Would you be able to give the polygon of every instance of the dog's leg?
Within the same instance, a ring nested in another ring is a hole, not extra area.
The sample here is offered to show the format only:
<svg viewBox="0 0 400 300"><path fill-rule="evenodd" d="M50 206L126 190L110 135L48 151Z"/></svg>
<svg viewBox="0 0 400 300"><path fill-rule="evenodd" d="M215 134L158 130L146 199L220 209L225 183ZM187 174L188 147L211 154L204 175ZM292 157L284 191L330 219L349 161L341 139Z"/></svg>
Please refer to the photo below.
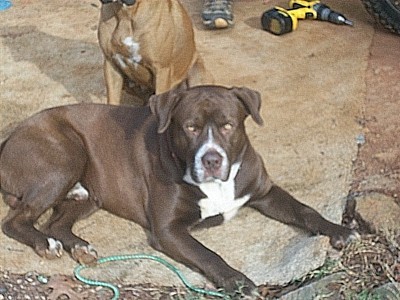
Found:
<svg viewBox="0 0 400 300"><path fill-rule="evenodd" d="M97 259L97 253L93 247L89 243L73 234L72 232L72 228L76 221L87 217L99 208L93 202L88 199L82 201L73 199L68 200L66 199L53 208L53 212L50 218L43 228L43 232L44 232L62 242L64 249L71 254L72 257L78 262L82 264L93 264Z"/></svg>
<svg viewBox="0 0 400 300"><path fill-rule="evenodd" d="M18 199L14 207L10 209L10 210L3 222L2 227L3 232L8 236L15 239L20 242L33 248L39 255L48 259L53 259L62 255L63 249L61 242L41 232L34 227L37 220L47 209L51 208L54 203L61 201L67 192L57 188L57 184L49 179L42 181L47 183L39 188L35 187L27 188L25 193L21 199Z"/></svg>
<svg viewBox="0 0 400 300"><path fill-rule="evenodd" d="M256 291L256 287L254 283L243 274L229 266L222 258L199 242L190 235L185 226L174 223L169 228L165 228L156 234L150 235L149 243L156 249L163 252L171 258L199 271L203 274L220 288L224 288L227 293L232 293L241 289L242 292L249 295Z"/></svg>
<svg viewBox="0 0 400 300"><path fill-rule="evenodd" d="M104 63L104 74L106 83L107 95L107 100L108 104L118 105L121 101L122 92L123 88L123 81L124 83L123 77L113 64L107 60L105 60Z"/></svg>
<svg viewBox="0 0 400 300"><path fill-rule="evenodd" d="M335 224L325 219L315 210L299 202L287 192L274 184L269 192L264 198L252 201L248 205L260 211L262 214L286 224L298 227L314 234L321 234L330 237L330 241L332 246L337 249L341 249L353 239L357 238L357 233L343 226Z"/></svg>

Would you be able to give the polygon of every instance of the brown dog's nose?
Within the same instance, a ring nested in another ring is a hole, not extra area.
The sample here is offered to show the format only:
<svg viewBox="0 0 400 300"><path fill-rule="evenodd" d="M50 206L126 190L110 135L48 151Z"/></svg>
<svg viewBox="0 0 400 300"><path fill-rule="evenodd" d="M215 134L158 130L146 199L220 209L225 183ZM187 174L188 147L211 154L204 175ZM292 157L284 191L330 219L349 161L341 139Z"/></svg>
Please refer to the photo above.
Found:
<svg viewBox="0 0 400 300"><path fill-rule="evenodd" d="M210 171L220 170L222 163L222 156L216 151L208 151L202 158L202 163L204 167L205 168Z"/></svg>

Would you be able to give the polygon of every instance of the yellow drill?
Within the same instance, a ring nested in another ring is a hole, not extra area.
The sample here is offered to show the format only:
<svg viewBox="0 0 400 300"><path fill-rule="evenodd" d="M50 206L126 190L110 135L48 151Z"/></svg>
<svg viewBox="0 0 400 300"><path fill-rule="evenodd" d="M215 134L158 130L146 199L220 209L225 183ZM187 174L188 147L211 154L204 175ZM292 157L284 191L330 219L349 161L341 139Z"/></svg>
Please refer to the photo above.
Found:
<svg viewBox="0 0 400 300"><path fill-rule="evenodd" d="M263 13L261 20L263 29L277 35L281 35L297 29L299 19L314 19L331 22L332 23L341 25L343 24L352 26L353 22L347 19L341 14L332 10L326 5L317 0L316 1L300 0L290 0L289 5L291 9L285 9L281 7L276 7Z"/></svg>

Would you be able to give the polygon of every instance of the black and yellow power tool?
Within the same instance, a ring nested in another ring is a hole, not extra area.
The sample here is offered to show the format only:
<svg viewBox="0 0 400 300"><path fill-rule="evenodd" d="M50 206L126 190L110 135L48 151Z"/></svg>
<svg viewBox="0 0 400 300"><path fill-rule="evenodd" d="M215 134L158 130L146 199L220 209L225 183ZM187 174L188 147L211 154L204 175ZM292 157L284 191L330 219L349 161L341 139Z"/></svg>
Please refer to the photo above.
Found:
<svg viewBox="0 0 400 300"><path fill-rule="evenodd" d="M353 22L347 19L341 14L332 10L326 5L317 0L313 1L303 0L290 0L289 5L290 9L285 9L281 7L275 7L272 9L265 11L262 16L261 21L263 29L277 35L285 34L297 29L299 19L313 19L331 22L332 23L342 25L348 25L352 26Z"/></svg>

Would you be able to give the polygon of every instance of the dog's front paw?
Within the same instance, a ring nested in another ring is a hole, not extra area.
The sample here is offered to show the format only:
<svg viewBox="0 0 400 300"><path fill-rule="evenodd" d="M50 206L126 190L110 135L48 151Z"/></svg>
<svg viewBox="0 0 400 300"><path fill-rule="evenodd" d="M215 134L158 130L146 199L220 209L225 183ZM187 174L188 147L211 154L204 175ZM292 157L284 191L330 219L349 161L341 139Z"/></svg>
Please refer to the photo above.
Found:
<svg viewBox="0 0 400 300"><path fill-rule="evenodd" d="M60 258L63 254L63 246L61 242L52 238L48 238L47 241L48 245L42 247L38 244L35 248L35 250L38 255L47 259L51 259Z"/></svg>
<svg viewBox="0 0 400 300"><path fill-rule="evenodd" d="M75 246L71 251L71 255L74 260L81 264L86 265L94 265L96 262L98 257L97 252L91 245L83 246L85 245L75 245Z"/></svg>
<svg viewBox="0 0 400 300"><path fill-rule="evenodd" d="M242 274L238 275L236 275L228 278L224 278L220 284L220 286L224 288L225 293L229 294L232 298L236 299L237 298L246 299L242 297L254 297L258 292L258 290L255 284L248 278Z"/></svg>
<svg viewBox="0 0 400 300"><path fill-rule="evenodd" d="M340 250L344 248L350 243L353 241L361 239L360 238L360 234L354 230L353 230L343 227L343 231L339 234L335 235L330 238L330 242L332 246L333 247L338 250Z"/></svg>

